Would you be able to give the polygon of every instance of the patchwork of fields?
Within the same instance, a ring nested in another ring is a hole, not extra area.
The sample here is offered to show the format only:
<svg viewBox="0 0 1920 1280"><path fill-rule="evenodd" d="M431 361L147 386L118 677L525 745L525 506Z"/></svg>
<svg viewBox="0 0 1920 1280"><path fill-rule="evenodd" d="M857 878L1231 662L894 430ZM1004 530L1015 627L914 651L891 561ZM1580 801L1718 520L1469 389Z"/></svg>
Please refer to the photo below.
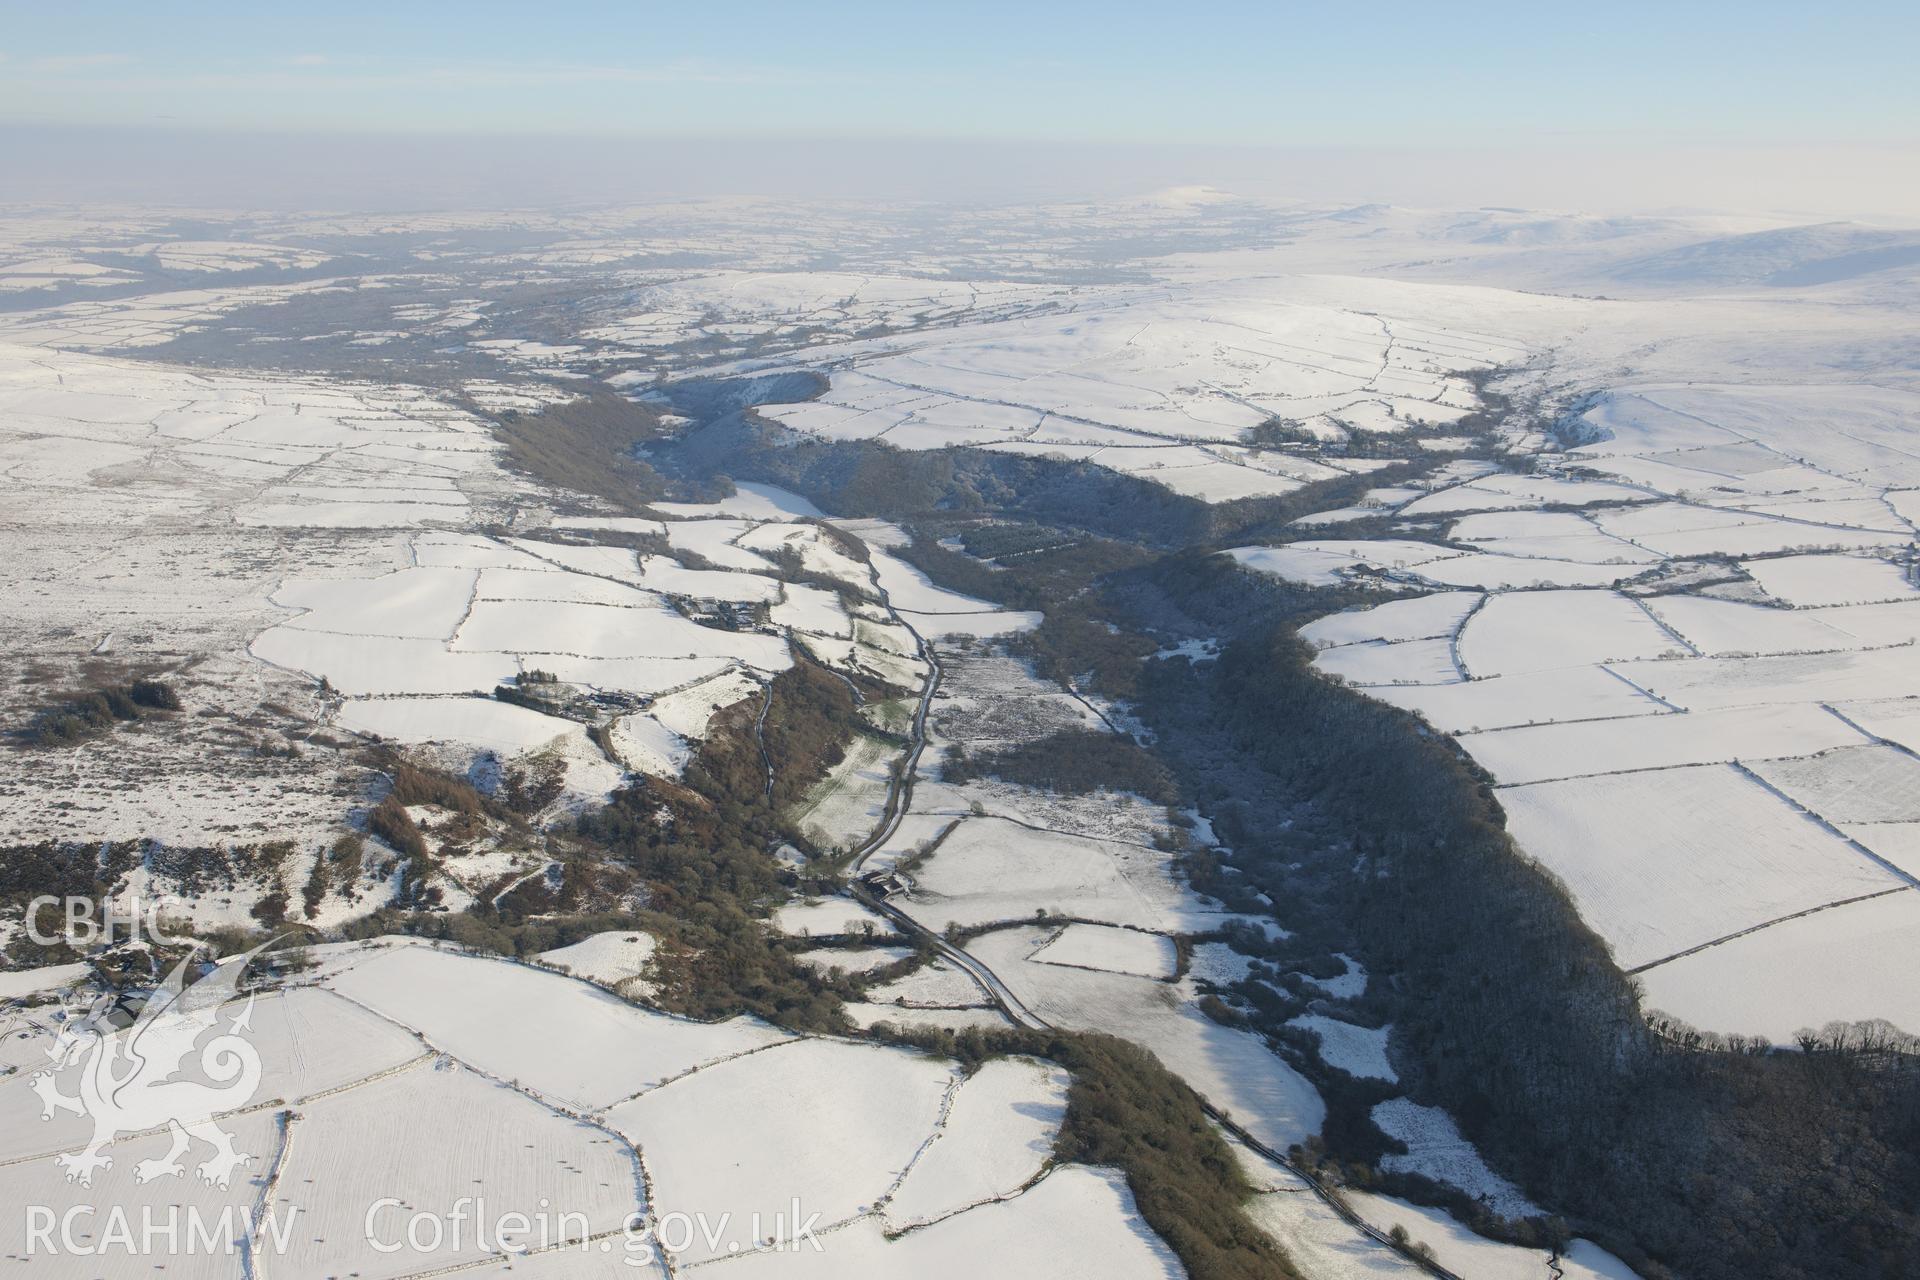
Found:
<svg viewBox="0 0 1920 1280"><path fill-rule="evenodd" d="M1338 439L1349 431L1432 434L1438 449L1460 446L1451 430L1482 406L1470 376L1525 358L1528 348L1519 338L1446 328L1330 305L1276 301L1265 289L1220 289L1193 296L1157 289L1118 291L1093 298L1059 295L1031 307L1039 314L1000 314L990 295L956 324L863 340L813 343L805 353L806 368L829 362L834 370L827 393L804 404L767 406L762 415L796 431L827 440L877 440L907 451L966 446L1025 456L1089 462L1210 503L1288 493L1315 482L1378 468L1380 460L1327 456L1311 449L1248 448L1248 432L1276 418L1296 423L1299 442ZM761 325L804 323L804 312L784 312L769 298L754 319ZM778 359L740 364L739 371L757 373L791 366Z"/></svg>
<svg viewBox="0 0 1920 1280"><path fill-rule="evenodd" d="M1590 442L1540 457L1528 488L1502 469L1466 466L1418 495L1378 495L1382 507L1433 541L1304 542L1234 553L1250 567L1308 583L1362 575L1421 595L1323 619L1304 628L1319 668L1450 733L1491 776L1521 847L1561 880L1624 968L1643 976L1651 1005L1707 1029L1789 1039L1797 1029L1873 1016L1920 1026L1906 973L1904 936L1875 924L1910 900L1920 874L1920 737L1912 707L1920 696L1920 603L1911 494L1920 491L1920 465L1901 440L1920 398L1883 389L1684 387L1619 391L1586 411L1566 429ZM1822 968L1846 981L1754 982L1755 972L1789 972L1816 928L1845 956Z"/></svg>
<svg viewBox="0 0 1920 1280"><path fill-rule="evenodd" d="M1060 1068L1030 1059L1004 1058L968 1075L936 1057L859 1042L790 1036L744 1018L713 1026L666 1017L540 967L385 941L316 948L317 969L253 1006L251 1040L263 1063L257 1105L226 1120L254 1175L183 1185L210 1222L229 1204L257 1211L256 1221L290 1224L284 1249L261 1236L253 1263L217 1250L191 1259L190 1275L237 1276L260 1261L300 1275L551 1274L663 1275L711 1261L721 1274L803 1274L830 1262L838 1275L959 1274L958 1265L1014 1267L1037 1255L1076 1259L1067 1275L1169 1277L1181 1274L1167 1246L1140 1227L1127 1185L1110 1171L1053 1161L1068 1082ZM14 1203L40 1202L62 1183L56 1154L84 1141L78 1119L42 1124L31 1078L0 1078L0 1115L8 1115L0 1174ZM137 1166L166 1145L155 1136L116 1144L113 1166L65 1193L79 1203L119 1204L129 1214L183 1202L181 1182L140 1179ZM525 1223L492 1240L447 1226L461 1213ZM28 1061L50 1033L34 1027L10 1038L9 1054ZM0 1228L5 1253L23 1257L22 1221L10 1214ZM440 1233L406 1237L414 1213L442 1219Z"/></svg>
<svg viewBox="0 0 1920 1280"><path fill-rule="evenodd" d="M258 1101L222 1117L252 1163L174 1180L162 1132L122 1133L91 1188L65 1181L86 1126L43 1109L32 1075L62 1025L48 1004L8 1006L0 1056L0 1179L10 1203L242 1206L298 1219L284 1263L194 1258L168 1275L851 1275L1173 1277L1184 1273L1149 1179L1072 1155L1070 1108L1098 1106L1057 1061L979 1052L982 1031L1119 1039L1147 1052L1202 1099L1250 1188L1244 1214L1308 1278L1424 1274L1413 1240L1456 1275L1623 1280L1633 1272L1590 1240L1502 1245L1461 1225L1558 1211L1471 1115L1435 1102L1399 973L1315 913L1287 863L1256 891L1211 822L1232 797L980 766L1091 743L1155 759L1153 736L1063 657L1049 622L1204 665L1224 647L1178 618L1142 637L1075 610L1168 549L1158 530L1103 542L971 474L890 524L866 502L892 448L939 468L969 450L1051 463L1049 484L1104 470L1160 487L1100 485L1162 501L1248 572L1369 601L1304 626L1315 669L1448 735L1482 772L1521 851L1559 882L1654 1010L1703 1029L1791 1042L1799 1029L1877 1019L1920 1032L1920 460L1902 277L1807 292L1673 287L1621 264L1725 232L1718 222L1288 208L1181 198L1009 216L994 210L776 213L746 201L548 214L258 216L256 238L141 216L0 215L0 584L10 665L0 704L20 764L0 780L0 842L31 868L60 851L122 899L175 895L174 919L229 942L265 925L311 929L315 963L246 1005L264 1066ZM437 1212L483 1191L494 1213L570 1213L563 1240L449 1241L395 1256L371 1246L361 1216L375 1199ZM753 448L828 458L801 497L673 452L736 412L763 430ZM646 493L571 492L513 450L604 429L585 467L629 468ZM775 692L801 680L840 717L776 779ZM731 1223L666 1260L631 1258L625 1227L639 1213ZM518 929L568 928L511 960L371 931L470 927L511 950ZM1064 549L1059 593L994 593L986 576ZM90 982L86 965L0 973L0 1004ZM710 981L716 1008L783 1011L705 1023L660 1012ZM827 1251L775 1249L798 1202ZM8 898L0 928L10 965L26 919ZM151 681L180 696L150 715L130 692ZM1357 1184L1336 1200L1302 1174L1316 1167ZM7 1220L0 1255L27 1252Z"/></svg>

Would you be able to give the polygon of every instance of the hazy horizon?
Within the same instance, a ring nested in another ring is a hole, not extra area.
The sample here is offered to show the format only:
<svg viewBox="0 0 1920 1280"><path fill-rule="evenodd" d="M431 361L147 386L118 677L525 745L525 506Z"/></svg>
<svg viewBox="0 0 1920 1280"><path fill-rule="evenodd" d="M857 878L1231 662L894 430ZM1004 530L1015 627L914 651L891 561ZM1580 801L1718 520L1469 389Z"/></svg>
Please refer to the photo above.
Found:
<svg viewBox="0 0 1920 1280"><path fill-rule="evenodd" d="M1717 211L1802 219L1920 220L1920 145L1626 147L1570 142L1513 147L1205 146L947 138L822 138L406 134L218 130L155 126L28 125L0 123L0 160L8 174L8 203L130 203L211 208L403 210L535 207L734 196L980 203L1124 198L1176 187L1208 186L1249 198L1320 203L1463 207L1502 205L1606 215Z"/></svg>
<svg viewBox="0 0 1920 1280"><path fill-rule="evenodd" d="M1906 64L1920 29L1912 6L1859 2L1817 13L1771 0L1742 6L1622 4L1601 15L1491 1L1461 12L1387 0L1358 23L1335 10L1223 0L1182 10L1071 1L1038 8L989 0L950 10L920 10L851 0L816 9L750 1L732 7L725 23L672 6L556 0L535 14L485 0L459 8L341 1L328 21L217 0L180 12L110 0L83 10L20 10L0 40L0 151L10 199L400 209L570 203L726 194L958 201L1097 198L1199 184L1264 198L1447 206L1504 204L1609 214L1679 208L1826 217L1920 218L1920 91Z"/></svg>

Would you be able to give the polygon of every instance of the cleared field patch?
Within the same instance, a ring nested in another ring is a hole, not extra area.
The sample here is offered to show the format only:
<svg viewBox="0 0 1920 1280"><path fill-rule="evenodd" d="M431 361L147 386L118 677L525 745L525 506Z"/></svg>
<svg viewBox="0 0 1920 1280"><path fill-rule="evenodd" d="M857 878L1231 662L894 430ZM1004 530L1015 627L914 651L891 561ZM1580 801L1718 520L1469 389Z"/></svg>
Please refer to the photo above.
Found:
<svg viewBox="0 0 1920 1280"><path fill-rule="evenodd" d="M984 639L1033 630L1039 626L1044 617L1042 612L998 610L984 613L942 614L920 612L902 609L899 613L900 618L923 636L932 637L967 636Z"/></svg>
<svg viewBox="0 0 1920 1280"><path fill-rule="evenodd" d="M946 960L937 957L902 977L868 990L869 999L876 1002L897 1003L913 1007L946 1008L978 1006L986 1003L986 998L973 978Z"/></svg>
<svg viewBox="0 0 1920 1280"><path fill-rule="evenodd" d="M565 602L521 601L477 601L451 647L456 652L497 651L527 654L561 654L605 658L679 658L717 656L740 660L772 671L789 666L785 642L776 637L725 631L696 624L661 604L637 608Z"/></svg>
<svg viewBox="0 0 1920 1280"><path fill-rule="evenodd" d="M477 599L497 601L530 600L556 602L601 604L649 609L657 604L657 598L648 592L597 577L563 571L544 565L537 569L483 568L474 594Z"/></svg>
<svg viewBox="0 0 1920 1280"><path fill-rule="evenodd" d="M1152 930L1178 926L1181 896L1159 851L1050 831L1037 831L992 816L965 820L916 874L916 895L904 908L931 928L1027 919L1037 911Z"/></svg>
<svg viewBox="0 0 1920 1280"><path fill-rule="evenodd" d="M1356 1077L1396 1081L1398 1077L1387 1056L1388 1030L1366 1028L1322 1015L1315 1014L1294 1017L1286 1025L1309 1031L1318 1038L1321 1061Z"/></svg>
<svg viewBox="0 0 1920 1280"><path fill-rule="evenodd" d="M896 932L895 927L884 917L869 910L851 897L837 896L790 902L776 909L772 917L775 930L790 936L830 937L848 935L890 936Z"/></svg>
<svg viewBox="0 0 1920 1280"><path fill-rule="evenodd" d="M1449 539L1484 551L1513 556L1534 557L1600 564L1649 564L1663 559L1662 555L1604 533L1580 514L1555 512L1519 511L1468 516L1456 522L1449 532Z"/></svg>
<svg viewBox="0 0 1920 1280"><path fill-rule="evenodd" d="M786 1034L746 1018L708 1025L643 1010L587 984L529 966L450 953L424 946L382 949L328 980L332 988L417 1031L434 1045L487 1072L584 1111L639 1093L703 1064L786 1039Z"/></svg>
<svg viewBox="0 0 1920 1280"><path fill-rule="evenodd" d="M405 1031L325 991L304 989L263 997L255 1003L248 1040L261 1057L261 1079L252 1099L295 1099L353 1083L423 1055L425 1047ZM61 1110L43 1121L44 1104L33 1088L33 1073L52 1064L37 1051L25 1056L24 1068L0 1078L0 1161L82 1148L92 1129L90 1120ZM81 1066L75 1065L55 1072L54 1084L70 1097L80 1094ZM110 1149L118 1170L124 1161L125 1138ZM241 1150L258 1156L270 1148L242 1146Z"/></svg>
<svg viewBox="0 0 1920 1280"><path fill-rule="evenodd" d="M872 595L873 579L869 566L851 554L818 526L810 524L786 524L769 523L759 525L737 538L738 547L766 554L771 559L786 557L795 559L806 572L841 581L860 594Z"/></svg>
<svg viewBox="0 0 1920 1280"><path fill-rule="evenodd" d="M1192 945L1182 986L1190 989L1200 982L1224 988L1245 980L1251 972L1251 958L1226 943L1218 942L1203 942Z"/></svg>
<svg viewBox="0 0 1920 1280"><path fill-rule="evenodd" d="M519 538L506 539L508 545L537 560L559 569L639 585L641 578L641 570L637 554L627 548Z"/></svg>
<svg viewBox="0 0 1920 1280"><path fill-rule="evenodd" d="M1562 1254L1499 1242L1477 1234L1442 1210L1368 1192L1349 1191L1346 1198L1368 1221L1382 1229L1404 1228L1409 1240L1431 1248L1434 1261L1456 1275L1477 1280L1636 1280L1636 1274L1625 1263L1586 1239L1575 1239Z"/></svg>
<svg viewBox="0 0 1920 1280"><path fill-rule="evenodd" d="M930 1028L959 1031L975 1028L990 1030L1008 1029L1012 1023L995 1009L987 1007L955 1008L934 1008L857 1001L846 1003L844 1007L856 1026L868 1028L884 1023L911 1029Z"/></svg>
<svg viewBox="0 0 1920 1280"><path fill-rule="evenodd" d="M1496 593L1463 626L1459 639L1461 662L1474 678L1519 674L1608 661L1663 657L1687 652L1632 600L1613 591L1554 591Z"/></svg>
<svg viewBox="0 0 1920 1280"><path fill-rule="evenodd" d="M1459 743L1503 785L1522 785L1556 779L1807 754L1863 743L1862 735L1818 706L1788 704L1513 728L1460 735Z"/></svg>
<svg viewBox="0 0 1920 1280"><path fill-rule="evenodd" d="M751 521L818 518L823 514L803 497L772 485L743 481L736 482L734 494L712 503L656 503L650 508L664 515L686 518L717 516L740 518Z"/></svg>
<svg viewBox="0 0 1920 1280"><path fill-rule="evenodd" d="M1318 586L1336 586L1357 569L1407 569L1463 554L1458 549L1422 542L1399 540L1361 541L1305 541L1278 547L1236 547L1225 551L1244 567L1302 584Z"/></svg>
<svg viewBox="0 0 1920 1280"><path fill-rule="evenodd" d="M561 680L601 690L662 695L720 673L734 666L728 658L718 655L686 658L597 658L550 654L524 664L552 672Z"/></svg>
<svg viewBox="0 0 1920 1280"><path fill-rule="evenodd" d="M1430 1273L1381 1242L1361 1232L1315 1194L1305 1180L1279 1167L1261 1162L1261 1172L1252 1175L1256 1193L1246 1202L1245 1211L1254 1224L1283 1247L1299 1273L1320 1280L1417 1280Z"/></svg>
<svg viewBox="0 0 1920 1280"><path fill-rule="evenodd" d="M1854 634L1809 612L1685 595L1673 595L1647 599L1647 608L1702 653L1712 656L1806 653L1862 648L1862 641Z"/></svg>
<svg viewBox="0 0 1920 1280"><path fill-rule="evenodd" d="M688 569L669 556L647 555L640 558L641 584L649 590L676 596L747 603L770 603L781 599L781 584L773 579L753 574L722 570Z"/></svg>
<svg viewBox="0 0 1920 1280"><path fill-rule="evenodd" d="M576 976L611 986L618 986L637 978L646 970L656 943L650 934L626 930L617 930L594 934L573 944L541 953L539 958Z"/></svg>
<svg viewBox="0 0 1920 1280"><path fill-rule="evenodd" d="M416 1037L328 991L310 988L294 988L256 1000L248 1038L261 1056L263 1068L258 1097L300 1098L364 1079L421 1055L425 1050Z"/></svg>
<svg viewBox="0 0 1920 1280"><path fill-rule="evenodd" d="M1010 1200L994 1202L891 1239L880 1219L864 1218L823 1238L820 1253L808 1248L791 1253L761 1252L730 1260L717 1275L744 1280L886 1280L908 1276L920 1280L976 1280L983 1275L1045 1276L1052 1280L1177 1280L1185 1273L1169 1248L1143 1223L1123 1175L1114 1170L1072 1165L1057 1168L1031 1189Z"/></svg>
<svg viewBox="0 0 1920 1280"><path fill-rule="evenodd" d="M562 735L580 733L579 723L488 698L456 697L362 698L344 703L335 719L342 729L403 743L458 743L510 756L546 745Z"/></svg>
<svg viewBox="0 0 1920 1280"><path fill-rule="evenodd" d="M275 627L257 636L248 649L254 657L281 667L327 678L334 688L347 696L484 693L519 673L520 663L509 653L450 653L442 640L353 635Z"/></svg>
<svg viewBox="0 0 1920 1280"><path fill-rule="evenodd" d="M1613 670L1662 699L1691 710L1709 710L1767 703L1824 703L1883 698L1894 691L1909 696L1920 691L1920 649L1908 647L1857 652L1742 658L1707 658L1651 663L1632 662L1609 664Z"/></svg>
<svg viewBox="0 0 1920 1280"><path fill-rule="evenodd" d="M1323 649L1314 657L1314 666L1323 673L1357 686L1439 685L1459 682L1464 678L1454 661L1452 641L1445 638L1392 642L1361 642Z"/></svg>
<svg viewBox="0 0 1920 1280"><path fill-rule="evenodd" d="M1764 554L1804 545L1812 537L1825 537L1826 531L1811 533L1805 526L1772 519L1762 515L1679 503L1658 503L1633 508L1595 512L1591 519L1606 533L1668 556L1692 556L1712 554Z"/></svg>
<svg viewBox="0 0 1920 1280"><path fill-rule="evenodd" d="M1647 571L1650 566L1593 564L1539 557L1527 557L1486 553L1474 553L1428 563L1409 571L1424 580L1446 587L1493 590L1608 587L1631 579Z"/></svg>
<svg viewBox="0 0 1920 1280"><path fill-rule="evenodd" d="M484 535L435 530L418 533L410 538L415 564L425 567L462 568L472 569L503 568L532 572L558 572L558 567Z"/></svg>
<svg viewBox="0 0 1920 1280"><path fill-rule="evenodd" d="M1885 601L1913 600L1920 594L1901 567L1885 560L1860 556L1818 554L1745 561L1742 567L1773 596L1797 607L1864 604Z"/></svg>
<svg viewBox="0 0 1920 1280"><path fill-rule="evenodd" d="M735 541L752 527L752 523L743 519L710 519L690 518L665 522L664 530L669 544L674 549L692 552L707 562L726 568L750 572L771 572L774 567L773 561L758 553L735 545ZM714 510L718 507L700 507L687 504L685 510Z"/></svg>
<svg viewBox="0 0 1920 1280"><path fill-rule="evenodd" d="M165 1276L201 1280L239 1280L242 1211L256 1205L258 1190L248 1173L261 1170L278 1142L274 1117L262 1114L222 1120L237 1151L257 1157L253 1164L233 1175L224 1189L202 1181L189 1163L183 1175L139 1183L135 1172L142 1161L163 1159L171 1146L168 1134L123 1138L106 1150L114 1165L95 1174L91 1187L70 1180L52 1157L0 1166L0 1198L10 1209L0 1216L0 1254L13 1272L77 1280L150 1273L153 1264L130 1247L113 1246L105 1236L113 1209L122 1211L137 1243L144 1214L164 1225L176 1211L182 1224L182 1248L166 1261ZM46 1244L33 1242L26 1206L45 1206L58 1220L73 1212L75 1240L98 1247L98 1257L50 1252ZM185 1249L185 1225L194 1214L215 1233L211 1248ZM200 1147L188 1154L196 1163L208 1153ZM293 1223L297 1235L305 1224Z"/></svg>
<svg viewBox="0 0 1920 1280"><path fill-rule="evenodd" d="M866 974L910 958L915 953L908 947L826 947L800 952L795 958L801 963L822 972L837 970L849 974Z"/></svg>
<svg viewBox="0 0 1920 1280"><path fill-rule="evenodd" d="M1177 957L1172 939L1145 931L1075 923L1068 925L1034 954L1033 958L1043 963L1063 965L1152 978L1171 978L1175 975Z"/></svg>
<svg viewBox="0 0 1920 1280"><path fill-rule="evenodd" d="M1920 880L1920 822L1893 822L1889 823L1855 823L1841 824L1842 831L1908 875Z"/></svg>
<svg viewBox="0 0 1920 1280"><path fill-rule="evenodd" d="M1501 1216L1520 1217L1540 1212L1515 1185L1491 1170L1444 1110L1418 1104L1406 1098L1395 1098L1375 1105L1370 1116L1381 1130L1410 1148L1405 1154L1389 1154L1380 1161L1384 1170L1417 1173L1463 1190Z"/></svg>
<svg viewBox="0 0 1920 1280"><path fill-rule="evenodd" d="M1434 515L1476 511L1521 510L1547 505L1584 505L1598 503L1642 501L1647 496L1641 491L1612 483L1537 475L1516 475L1501 473L1478 478L1417 498L1402 508L1404 515Z"/></svg>
<svg viewBox="0 0 1920 1280"><path fill-rule="evenodd" d="M842 638L852 638L852 624L836 593L817 587L788 583L783 585L783 598L770 609L770 618L775 624L798 631Z"/></svg>
<svg viewBox="0 0 1920 1280"><path fill-rule="evenodd" d="M441 639L450 639L473 598L480 572L468 568L407 568L370 581L290 579L273 593L274 604L304 611L284 624L294 629L330 631L339 633Z"/></svg>
<svg viewBox="0 0 1920 1280"><path fill-rule="evenodd" d="M374 1244L406 1240L407 1221L415 1211L450 1213L462 1197L484 1197L489 1217L515 1212L550 1221L571 1240L617 1228L646 1202L638 1161L622 1141L593 1125L552 1112L524 1095L450 1063L423 1066L300 1106L271 1205L280 1216L297 1213L298 1229L281 1264L290 1274L393 1277L485 1258L505 1247L539 1244L538 1235L509 1236L484 1249L474 1232L446 1233L438 1247L381 1252ZM403 1135L406 1141L369 1141L369 1135ZM374 1208L383 1198L399 1202L382 1215ZM559 1212L580 1217L560 1224Z"/></svg>
<svg viewBox="0 0 1920 1280"><path fill-rule="evenodd" d="M892 766L903 750L897 743L872 735L857 734L848 745L844 756L792 811L792 822L820 849L849 850L871 835L884 818L892 781Z"/></svg>
<svg viewBox="0 0 1920 1280"><path fill-rule="evenodd" d="M1839 606L1797 612L1796 616L1810 617L1855 637L1859 644L1867 646L1912 644L1920 641L1920 601L1895 601L1870 605Z"/></svg>
<svg viewBox="0 0 1920 1280"><path fill-rule="evenodd" d="M723 672L682 689L659 696L648 706L648 714L664 728L681 739L696 741L704 737L714 714L723 709L762 694L762 682L751 672L734 666Z"/></svg>
<svg viewBox="0 0 1920 1280"><path fill-rule="evenodd" d="M1869 734L1900 745L1911 751L1920 752L1920 699L1908 696L1846 703L1835 708Z"/></svg>
<svg viewBox="0 0 1920 1280"><path fill-rule="evenodd" d="M1065 1117L1070 1074L1056 1064L1028 1058L1001 1058L986 1063L959 1085L937 1138L919 1156L884 1210L888 1221L898 1227L931 1221L983 1202L1011 1195L1040 1173L1053 1154L1054 1143Z"/></svg>
<svg viewBox="0 0 1920 1280"><path fill-rule="evenodd" d="M1920 987L1912 978L1920 969L1920 892L1909 890L1784 921L1658 966L1642 974L1647 1006L1714 1030L1763 1036L1786 1044L1799 1029L1818 1028L1831 1020L1887 1019L1908 1033L1920 1034Z"/></svg>
<svg viewBox="0 0 1920 1280"><path fill-rule="evenodd" d="M1609 943L1619 964L1630 969L1796 911L1899 886L1904 883L1737 770L1721 765L1601 776L1507 788L1499 796L1520 846L1565 882L1583 918Z"/></svg>
<svg viewBox="0 0 1920 1280"><path fill-rule="evenodd" d="M912 565L884 551L872 551L871 557L872 570L880 588L886 593L888 604L895 609L931 614L994 613L999 608L993 603L936 586L926 574Z"/></svg>
<svg viewBox="0 0 1920 1280"><path fill-rule="evenodd" d="M1755 761L1750 765L1756 773L1806 807L1833 823L1896 823L1920 821L1920 762L1907 752L1881 744L1833 749L1806 758Z"/></svg>
<svg viewBox="0 0 1920 1280"><path fill-rule="evenodd" d="M607 1121L645 1151L659 1212L705 1213L712 1221L724 1213L743 1224L758 1212L764 1225L790 1214L795 1199L830 1225L870 1211L907 1170L938 1124L949 1093L959 1082L948 1065L938 1060L885 1047L824 1040L803 1040L715 1065L613 1109ZM680 1259L684 1265L725 1253L698 1240Z"/></svg>
<svg viewBox="0 0 1920 1280"><path fill-rule="evenodd" d="M641 712L618 717L610 726L609 739L621 763L629 770L663 776L678 776L692 756L692 745L647 713Z"/></svg>
<svg viewBox="0 0 1920 1280"><path fill-rule="evenodd" d="M1436 729L1451 733L1508 728L1515 726L1655 715L1667 711L1660 703L1600 667L1588 666L1436 685L1414 686L1378 686L1368 689L1371 696L1421 715Z"/></svg>
<svg viewBox="0 0 1920 1280"><path fill-rule="evenodd" d="M1452 636L1483 597L1477 592L1439 592L1408 599L1391 601L1364 609L1350 610L1322 617L1300 628L1299 635L1315 647L1322 648L1368 641L1394 642Z"/></svg>

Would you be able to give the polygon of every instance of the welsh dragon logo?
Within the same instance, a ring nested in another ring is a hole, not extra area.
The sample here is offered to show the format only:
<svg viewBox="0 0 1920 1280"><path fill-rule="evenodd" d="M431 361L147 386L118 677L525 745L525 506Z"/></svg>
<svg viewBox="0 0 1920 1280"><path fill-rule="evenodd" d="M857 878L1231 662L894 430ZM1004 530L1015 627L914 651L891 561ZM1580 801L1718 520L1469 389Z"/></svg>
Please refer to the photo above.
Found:
<svg viewBox="0 0 1920 1280"><path fill-rule="evenodd" d="M107 994L69 1009L47 1054L55 1064L34 1074L31 1084L43 1103L43 1121L65 1111L92 1120L94 1133L84 1149L58 1156L68 1181L90 1187L97 1171L113 1167L112 1157L103 1153L116 1137L166 1129L173 1144L163 1157L138 1161L133 1171L139 1183L183 1175L182 1159L197 1139L212 1151L196 1168L199 1179L222 1189L254 1157L235 1149L232 1136L214 1119L250 1104L262 1079L261 1057L247 1038L254 1006L253 996L221 1026L222 1010L237 1000L239 982L257 949L225 961L200 981L188 987L185 972L193 957L183 960L157 987L131 1026L117 1030L107 1020L116 998ZM78 1090L68 1095L61 1086L77 1072Z"/></svg>

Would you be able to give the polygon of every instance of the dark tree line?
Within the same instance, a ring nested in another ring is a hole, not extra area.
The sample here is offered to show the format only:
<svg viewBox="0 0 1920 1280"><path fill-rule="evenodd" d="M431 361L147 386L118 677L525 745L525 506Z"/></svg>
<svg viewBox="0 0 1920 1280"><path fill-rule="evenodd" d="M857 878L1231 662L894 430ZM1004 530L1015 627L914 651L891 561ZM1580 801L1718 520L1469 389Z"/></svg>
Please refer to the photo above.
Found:
<svg viewBox="0 0 1920 1280"><path fill-rule="evenodd" d="M1346 944L1380 979L1394 1029L1395 1059L1417 1098L1446 1107L1496 1168L1649 1276L1805 1278L1911 1276L1920 1235L1920 1062L1869 1032L1833 1032L1823 1052L1775 1052L1654 1033L1644 1020L1636 992L1556 883L1514 847L1485 776L1444 737L1426 732L1409 715L1319 678L1291 627L1301 600L1232 570L1201 576L1187 566L1126 585L1132 612L1236 619L1239 635L1215 664L1150 663L1142 700L1164 759L1206 799L1250 884L1344 927ZM1348 1141L1352 1156L1372 1157L1359 1130Z"/></svg>

